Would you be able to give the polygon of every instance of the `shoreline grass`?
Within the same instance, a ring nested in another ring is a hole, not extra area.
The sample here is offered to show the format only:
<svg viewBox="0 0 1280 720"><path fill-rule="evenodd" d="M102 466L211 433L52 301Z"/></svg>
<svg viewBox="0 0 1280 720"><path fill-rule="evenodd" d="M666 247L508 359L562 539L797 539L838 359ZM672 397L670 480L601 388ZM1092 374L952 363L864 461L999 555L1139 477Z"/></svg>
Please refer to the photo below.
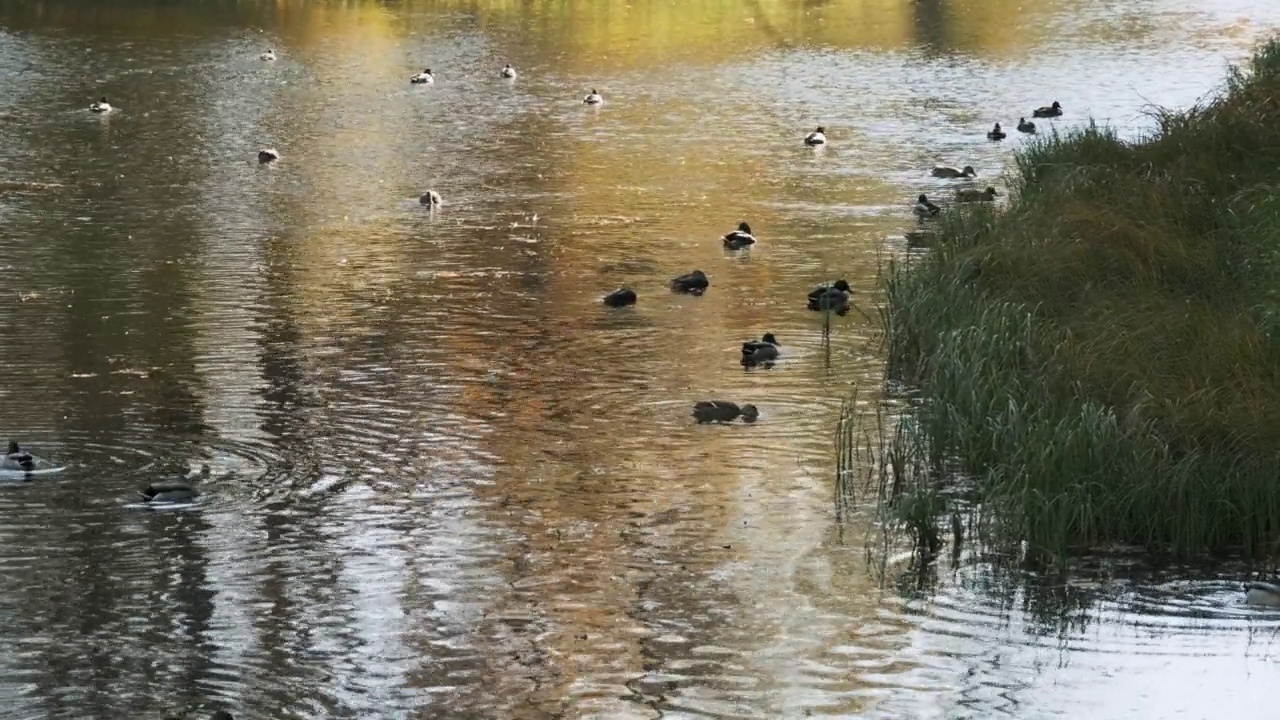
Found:
<svg viewBox="0 0 1280 720"><path fill-rule="evenodd" d="M1122 543L1180 555L1239 551L1250 557L1275 556L1280 548L1280 41L1259 48L1245 72L1233 71L1219 97L1185 112L1159 112L1153 135L1130 143L1097 126L1040 139L1016 157L1010 181L1012 199L1007 208L959 207L938 219L934 247L924 258L889 267L883 320L888 343L888 375L920 390L908 431L886 441L913 444L928 466L895 502L934 502L936 476L966 476L973 486L970 500L983 504L988 531L1061 557L1080 549Z"/></svg>

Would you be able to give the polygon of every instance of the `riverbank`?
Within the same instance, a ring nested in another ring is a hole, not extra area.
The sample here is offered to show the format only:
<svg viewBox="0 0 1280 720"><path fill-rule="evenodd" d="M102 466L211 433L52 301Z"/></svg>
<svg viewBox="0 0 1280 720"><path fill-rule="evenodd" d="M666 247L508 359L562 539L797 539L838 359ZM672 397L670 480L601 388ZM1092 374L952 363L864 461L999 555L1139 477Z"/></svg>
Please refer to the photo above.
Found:
<svg viewBox="0 0 1280 720"><path fill-rule="evenodd" d="M982 504L993 532L1061 556L1079 548L1121 543L1181 554L1231 550L1255 557L1275 554L1280 545L1280 195L1280 42L1261 46L1246 70L1232 74L1219 98L1185 112L1159 114L1158 129L1147 139L1126 143L1098 126L1041 141L1016 157L1007 209L967 208L941 217L929 256L892 267L888 281L889 375L921 390L919 409L907 419L912 456L927 458L930 472L917 473L909 493L952 493L929 477L974 478L968 498Z"/></svg>

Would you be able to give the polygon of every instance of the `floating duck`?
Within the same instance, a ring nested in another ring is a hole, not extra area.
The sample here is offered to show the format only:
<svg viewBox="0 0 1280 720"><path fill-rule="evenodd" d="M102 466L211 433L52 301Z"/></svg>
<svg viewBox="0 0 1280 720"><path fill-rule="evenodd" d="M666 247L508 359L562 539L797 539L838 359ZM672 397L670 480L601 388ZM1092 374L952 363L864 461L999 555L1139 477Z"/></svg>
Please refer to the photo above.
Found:
<svg viewBox="0 0 1280 720"><path fill-rule="evenodd" d="M260 60L265 61L275 61L277 58L275 53L273 49L269 49L260 55Z"/></svg>
<svg viewBox="0 0 1280 720"><path fill-rule="evenodd" d="M998 194L994 187L988 187L983 190L961 189L957 191L957 201L962 202L992 202Z"/></svg>
<svg viewBox="0 0 1280 720"><path fill-rule="evenodd" d="M935 239L935 235L932 231L926 230L907 231L904 235L909 248L926 248L931 246Z"/></svg>
<svg viewBox="0 0 1280 720"><path fill-rule="evenodd" d="M109 104L107 98L103 95L99 100L92 103L89 108L90 111L96 113L107 113L112 112L114 108Z"/></svg>
<svg viewBox="0 0 1280 720"><path fill-rule="evenodd" d="M410 77L411 84L433 84L435 80L432 70L428 68L423 71Z"/></svg>
<svg viewBox="0 0 1280 720"><path fill-rule="evenodd" d="M420 204L434 208L442 205L442 199L439 193L433 190L430 190L419 197Z"/></svg>
<svg viewBox="0 0 1280 720"><path fill-rule="evenodd" d="M1033 111L1033 117L1040 118L1044 118L1057 117L1063 115L1063 109L1059 102L1055 100L1051 105L1038 108Z"/></svg>
<svg viewBox="0 0 1280 720"><path fill-rule="evenodd" d="M21 449L16 441L9 440L7 454L0 463L0 469L9 470L19 470L25 472L31 472L35 467L35 459L30 453Z"/></svg>
<svg viewBox="0 0 1280 720"><path fill-rule="evenodd" d="M760 341L752 340L742 344L742 364L749 366L770 363L778 358L780 346L775 337L772 333L765 333Z"/></svg>
<svg viewBox="0 0 1280 720"><path fill-rule="evenodd" d="M805 136L804 141L805 145L812 146L824 145L827 142L825 134L825 128L819 125L814 132L812 132Z"/></svg>
<svg viewBox="0 0 1280 720"><path fill-rule="evenodd" d="M962 169L946 166L937 166L930 172L933 177L953 179L956 178L971 178L976 176L976 172L972 166L966 166Z"/></svg>
<svg viewBox="0 0 1280 720"><path fill-rule="evenodd" d="M847 281L840 279L829 285L820 286L808 293L807 309L814 311L828 310L844 316L849 310L849 301L852 290Z"/></svg>
<svg viewBox="0 0 1280 720"><path fill-rule="evenodd" d="M709 286L709 281L705 273L700 270L695 270L687 274L672 279L670 284L673 291L686 293L698 296L702 295Z"/></svg>
<svg viewBox="0 0 1280 720"><path fill-rule="evenodd" d="M506 64L501 71L501 76L504 78L513 78L517 77L517 72L510 64Z"/></svg>
<svg viewBox="0 0 1280 720"><path fill-rule="evenodd" d="M199 492L190 484L181 480L173 480L151 483L138 492L148 503L159 504L188 503L193 501L199 496Z"/></svg>
<svg viewBox="0 0 1280 720"><path fill-rule="evenodd" d="M1036 126L1034 122L1028 121L1024 118L1020 118L1017 126L1017 130L1023 133L1032 134L1036 133Z"/></svg>
<svg viewBox="0 0 1280 720"><path fill-rule="evenodd" d="M593 88L590 93L583 99L583 104L592 105L598 105L603 103L603 97Z"/></svg>
<svg viewBox="0 0 1280 720"><path fill-rule="evenodd" d="M258 161L263 164L273 162L279 159L280 155L277 150L270 148L258 150L257 157Z"/></svg>
<svg viewBox="0 0 1280 720"><path fill-rule="evenodd" d="M725 235L723 239L723 244L727 249L734 250L749 246L756 242L749 225L744 221L739 224L737 229Z"/></svg>
<svg viewBox="0 0 1280 720"><path fill-rule="evenodd" d="M637 301L637 294L632 290L628 288L620 288L610 293L603 298L603 303L607 306L616 308L630 305L634 305Z"/></svg>
<svg viewBox="0 0 1280 720"><path fill-rule="evenodd" d="M1255 581L1244 583L1245 599L1246 604L1280 607L1280 583Z"/></svg>
<svg viewBox="0 0 1280 720"><path fill-rule="evenodd" d="M748 404L740 406L732 401L701 401L694 404L693 415L698 423L708 423L713 422L728 423L740 417L747 423L753 423L758 417L758 410L754 405Z"/></svg>
<svg viewBox="0 0 1280 720"><path fill-rule="evenodd" d="M913 210L917 216L922 218L935 216L939 214L940 208L929 200L925 194L920 194Z"/></svg>
<svg viewBox="0 0 1280 720"><path fill-rule="evenodd" d="M1000 123L995 123L994 128L990 131L987 134L988 139L995 141L1006 139L1007 135L1002 129Z"/></svg>

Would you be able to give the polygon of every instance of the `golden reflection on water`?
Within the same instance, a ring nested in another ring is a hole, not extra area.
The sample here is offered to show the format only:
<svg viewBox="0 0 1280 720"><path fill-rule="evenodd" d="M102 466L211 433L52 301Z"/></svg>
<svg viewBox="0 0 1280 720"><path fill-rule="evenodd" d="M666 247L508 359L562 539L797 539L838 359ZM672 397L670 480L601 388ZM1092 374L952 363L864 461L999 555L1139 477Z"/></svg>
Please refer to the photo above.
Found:
<svg viewBox="0 0 1280 720"><path fill-rule="evenodd" d="M203 646L149 637L150 648L203 680L191 690L273 717L400 711L417 702L490 716L650 717L656 708L717 716L788 717L869 713L890 689L912 699L949 686L946 678L897 687L899 675L957 661L945 649L927 657L909 651L919 622L888 604L862 560L865 517L837 526L830 511L834 420L853 383L874 404L881 378L875 322L857 313L835 320L830 346L803 300L811 286L845 276L874 317L877 275L916 191L951 192L923 176L934 157L972 161L994 179L1008 150L973 138L979 118L1047 101L1037 71L1056 92L1086 95L1113 67L1090 54L1154 35L1162 20L1112 22L1076 40L1085 46L1020 77L988 65L1036 57L1049 33L1098 3L1022 4L1004 0L832 2L403 2L149 3L83 1L4 6L0 22L39 46L42 83L17 87L28 112L0 153L5 173L66 181L74 191L17 205L6 246L24 267L4 281L70 291L5 310L34 336L27 351L2 350L4 385L29 384L49 397L22 420L57 437L107 437L163 455L173 434L216 448L213 461L258 468L252 480L218 489L199 519L136 517L114 558L63 557L88 568L81 584L106 587L124 570L134 583L110 602L160 624L169 585L149 593L148 574L167 575L165 544L191 573L180 584L213 597L182 607L225 654L208 680ZM58 490L26 533L67 517L121 532L116 501L141 478L93 468L67 482L93 481L90 503ZM688 416L692 401L714 397L760 404L764 417L754 426L696 427ZM739 344L771 330L783 343L784 361L770 371L739 368ZM121 113L100 122L66 110L99 90L123 97ZM712 276L706 297L673 296L666 280L698 267ZM762 240L748 252L725 253L718 238L745 218ZM328 674L339 665L344 679L405 691L408 699L374 701ZM2 558L38 578L8 597L48 599L47 571ZM640 292L636 308L606 311L599 297L622 284ZM814 152L798 142L818 122L829 125L832 146ZM1111 85L1089 100L1108 110L1138 102ZM441 77L434 88L409 87L407 76L429 64ZM89 47L101 76L82 82L72 74ZM128 646L140 640L115 626L95 642ZM50 632L76 653L75 627L58 620ZM281 149L280 162L259 167L253 155L263 145ZM446 206L429 213L415 198L434 187ZM1139 63L1182 64L1145 45ZM598 110L579 103L593 85L607 97ZM496 77L504 61L522 71L513 83ZM148 684L127 697L171 698ZM274 64L255 59L268 46L281 56Z"/></svg>

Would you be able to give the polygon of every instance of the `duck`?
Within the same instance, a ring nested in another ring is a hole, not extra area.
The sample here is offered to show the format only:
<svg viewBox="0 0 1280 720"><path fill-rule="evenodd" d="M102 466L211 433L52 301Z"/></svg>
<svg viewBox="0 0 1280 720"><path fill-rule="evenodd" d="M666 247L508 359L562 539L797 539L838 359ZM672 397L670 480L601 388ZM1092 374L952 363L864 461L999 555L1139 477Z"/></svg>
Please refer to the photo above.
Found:
<svg viewBox="0 0 1280 720"><path fill-rule="evenodd" d="M198 490L192 485L184 480L169 480L150 483L139 492L146 502L156 504L185 503L194 501L199 495Z"/></svg>
<svg viewBox="0 0 1280 720"><path fill-rule="evenodd" d="M273 162L279 159L280 155L278 151L272 148L266 148L258 151L257 156L259 162L263 164Z"/></svg>
<svg viewBox="0 0 1280 720"><path fill-rule="evenodd" d="M748 366L769 363L779 358L779 350L780 346L775 337L772 333L765 333L760 340L751 340L742 344L742 364Z"/></svg>
<svg viewBox="0 0 1280 720"><path fill-rule="evenodd" d="M822 126L818 126L815 130L804 137L804 144L808 146L814 146L823 145L827 142L825 134L825 128Z"/></svg>
<svg viewBox="0 0 1280 720"><path fill-rule="evenodd" d="M1063 115L1063 109L1059 102L1055 100L1051 105L1038 108L1033 111L1033 117L1040 118L1044 118L1057 117Z"/></svg>
<svg viewBox="0 0 1280 720"><path fill-rule="evenodd" d="M741 417L745 423L753 423L758 417L758 410L754 405L748 404L740 405L727 401L716 400L712 401L701 401L694 404L693 415L698 423L709 423L714 422L727 423Z"/></svg>
<svg viewBox="0 0 1280 720"><path fill-rule="evenodd" d="M1024 118L1020 118L1016 127L1019 132L1030 134L1036 133L1036 126L1034 122L1028 121Z"/></svg>
<svg viewBox="0 0 1280 720"><path fill-rule="evenodd" d="M913 210L917 216L922 218L935 216L939 214L940 208L929 200L925 194L920 194Z"/></svg>
<svg viewBox="0 0 1280 720"><path fill-rule="evenodd" d="M420 196L419 199L420 204L434 208L442 205L442 199L439 193L433 190L430 190Z"/></svg>
<svg viewBox="0 0 1280 720"><path fill-rule="evenodd" d="M687 274L679 276L671 280L670 286L674 291L686 293L697 296L701 296L709 286L709 281L705 273L700 270L695 270Z"/></svg>
<svg viewBox="0 0 1280 720"><path fill-rule="evenodd" d="M593 88L590 93L583 99L583 104L592 105L598 105L603 103L603 97Z"/></svg>
<svg viewBox="0 0 1280 720"><path fill-rule="evenodd" d="M517 77L517 73L515 69L508 63L502 68L501 73L502 78L513 78Z"/></svg>
<svg viewBox="0 0 1280 720"><path fill-rule="evenodd" d="M214 712L209 716L209 720L235 720L231 713L219 710ZM169 716L164 719L167 720L183 720L183 716Z"/></svg>
<svg viewBox="0 0 1280 720"><path fill-rule="evenodd" d="M108 102L107 98L103 96L99 100L92 103L89 108L90 111L96 113L109 113L114 109Z"/></svg>
<svg viewBox="0 0 1280 720"><path fill-rule="evenodd" d="M273 49L269 49L260 55L260 60L265 61L274 61L277 59Z"/></svg>
<svg viewBox="0 0 1280 720"><path fill-rule="evenodd" d="M624 287L616 290L610 293L603 298L603 303L607 306L616 308L633 305L637 302L637 295L633 290Z"/></svg>
<svg viewBox="0 0 1280 720"><path fill-rule="evenodd" d="M829 310L843 316L849 310L849 300L852 290L846 279L840 279L829 285L822 285L808 293L807 309L814 311Z"/></svg>
<svg viewBox="0 0 1280 720"><path fill-rule="evenodd" d="M932 177L945 178L971 178L976 176L976 172L972 166L966 166L962 169L958 169L950 166L937 166L931 172Z"/></svg>
<svg viewBox="0 0 1280 720"><path fill-rule="evenodd" d="M8 448L7 453L0 465L0 469L9 470L20 470L24 472L31 472L35 467L35 459L30 453L21 449L16 441L10 440L8 444Z"/></svg>
<svg viewBox="0 0 1280 720"><path fill-rule="evenodd" d="M744 221L738 224L737 229L725 235L723 239L723 244L727 249L734 250L749 246L756 242L749 224Z"/></svg>
<svg viewBox="0 0 1280 720"><path fill-rule="evenodd" d="M1244 583L1245 599L1246 604L1280 607L1280 583L1272 582L1253 581Z"/></svg>
<svg viewBox="0 0 1280 720"><path fill-rule="evenodd" d="M903 235L907 242L908 248L925 248L929 247L933 244L935 237L934 232L927 230L916 230L907 232Z"/></svg>
<svg viewBox="0 0 1280 720"><path fill-rule="evenodd" d="M989 186L983 190L961 189L957 190L957 201L962 202L992 202L998 194L995 188Z"/></svg>
<svg viewBox="0 0 1280 720"><path fill-rule="evenodd" d="M411 84L433 84L435 80L432 70L428 68L421 72L410 77Z"/></svg>
<svg viewBox="0 0 1280 720"><path fill-rule="evenodd" d="M988 139L995 141L1006 139L1007 135L1002 129L1000 123L995 123L994 128L990 131L987 134Z"/></svg>

